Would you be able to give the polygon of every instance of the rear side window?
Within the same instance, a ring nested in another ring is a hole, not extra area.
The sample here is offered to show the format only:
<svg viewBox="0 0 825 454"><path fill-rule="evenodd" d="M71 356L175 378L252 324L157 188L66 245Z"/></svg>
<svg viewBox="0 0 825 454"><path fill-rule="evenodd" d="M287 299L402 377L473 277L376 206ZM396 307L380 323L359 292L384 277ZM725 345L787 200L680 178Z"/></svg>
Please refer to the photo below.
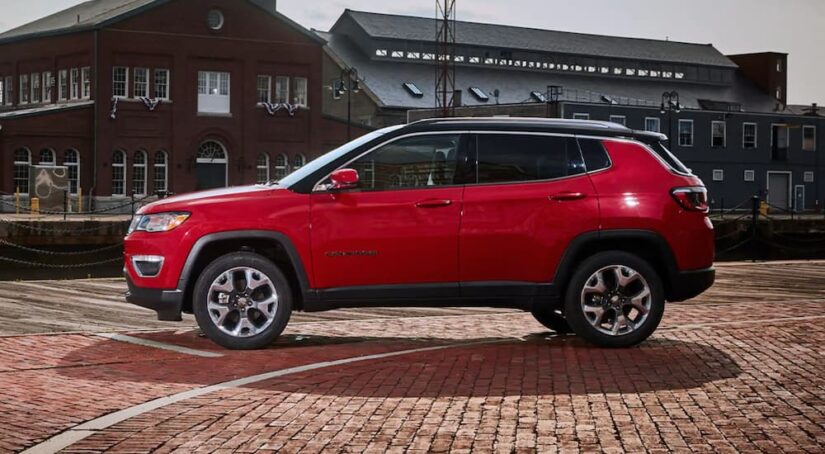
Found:
<svg viewBox="0 0 825 454"><path fill-rule="evenodd" d="M476 136L477 142L477 182L482 184L489 183L520 182L547 180L585 173L584 163L574 138L538 135L498 134L480 134Z"/></svg>
<svg viewBox="0 0 825 454"><path fill-rule="evenodd" d="M578 141L587 171L592 172L610 167L611 163L607 152L605 149L601 140L593 139L579 139Z"/></svg>

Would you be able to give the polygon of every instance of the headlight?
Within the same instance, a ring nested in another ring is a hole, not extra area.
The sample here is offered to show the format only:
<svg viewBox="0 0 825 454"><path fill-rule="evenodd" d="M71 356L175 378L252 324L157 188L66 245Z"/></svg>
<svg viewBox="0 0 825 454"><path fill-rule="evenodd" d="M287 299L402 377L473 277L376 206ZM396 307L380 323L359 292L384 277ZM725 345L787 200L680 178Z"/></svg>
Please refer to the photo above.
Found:
<svg viewBox="0 0 825 454"><path fill-rule="evenodd" d="M168 213L161 213L135 216L129 228L128 233L136 231L143 231L152 233L159 232L168 232L178 227L190 217L190 213L180 212L172 212Z"/></svg>

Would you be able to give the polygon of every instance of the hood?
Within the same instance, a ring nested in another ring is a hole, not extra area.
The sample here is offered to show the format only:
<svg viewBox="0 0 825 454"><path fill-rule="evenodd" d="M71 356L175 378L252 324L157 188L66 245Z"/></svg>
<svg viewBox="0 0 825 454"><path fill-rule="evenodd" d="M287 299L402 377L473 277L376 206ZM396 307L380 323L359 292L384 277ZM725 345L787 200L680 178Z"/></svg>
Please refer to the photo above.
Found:
<svg viewBox="0 0 825 454"><path fill-rule="evenodd" d="M170 211L187 211L196 206L203 204L207 204L219 201L225 203L241 199L247 199L251 197L262 196L270 193L274 191L284 191L283 187L276 185L251 185L243 186L214 189L178 195L174 196L151 203L141 208L138 212L138 214L156 213Z"/></svg>

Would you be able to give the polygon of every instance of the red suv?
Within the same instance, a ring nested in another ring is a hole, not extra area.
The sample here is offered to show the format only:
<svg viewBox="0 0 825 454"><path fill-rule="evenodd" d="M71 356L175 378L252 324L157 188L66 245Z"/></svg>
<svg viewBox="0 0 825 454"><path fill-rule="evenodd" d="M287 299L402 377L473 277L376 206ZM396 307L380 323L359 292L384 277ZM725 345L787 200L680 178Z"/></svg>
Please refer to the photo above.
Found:
<svg viewBox="0 0 825 454"><path fill-rule="evenodd" d="M181 312L193 312L203 332L216 343L231 349L261 348L272 342L284 329L293 310L316 311L365 306L489 306L529 310L541 324L560 333L572 331L590 342L607 347L634 346L652 334L662 318L665 301L681 301L698 295L714 283L714 237L704 184L662 145L663 136L602 122L536 119L440 119L383 129L369 134L320 157L277 183L208 191L169 198L144 207L133 222L125 242L125 270L129 288L127 301L156 310L161 320L181 320Z"/></svg>

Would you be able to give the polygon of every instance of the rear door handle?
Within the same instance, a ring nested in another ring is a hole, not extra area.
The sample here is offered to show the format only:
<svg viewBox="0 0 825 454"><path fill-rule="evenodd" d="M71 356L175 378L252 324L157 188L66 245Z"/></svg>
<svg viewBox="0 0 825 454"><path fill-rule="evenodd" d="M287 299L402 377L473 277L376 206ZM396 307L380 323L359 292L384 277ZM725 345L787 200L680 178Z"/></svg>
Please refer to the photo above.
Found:
<svg viewBox="0 0 825 454"><path fill-rule="evenodd" d="M430 199L417 202L415 206L419 208L433 208L446 207L452 205L452 200L444 199Z"/></svg>
<svg viewBox="0 0 825 454"><path fill-rule="evenodd" d="M563 192L549 196L550 201L569 201L580 200L586 198L587 194L579 192Z"/></svg>

